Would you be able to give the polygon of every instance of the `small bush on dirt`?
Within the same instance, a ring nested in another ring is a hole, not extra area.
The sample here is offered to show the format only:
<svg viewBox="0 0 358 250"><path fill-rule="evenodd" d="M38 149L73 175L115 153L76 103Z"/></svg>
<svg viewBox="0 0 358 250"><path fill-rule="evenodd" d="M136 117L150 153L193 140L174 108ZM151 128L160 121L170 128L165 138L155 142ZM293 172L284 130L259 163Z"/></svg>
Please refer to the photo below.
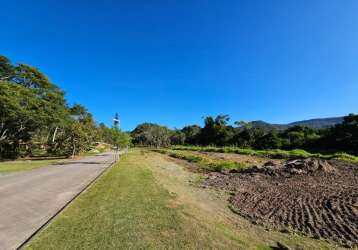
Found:
<svg viewBox="0 0 358 250"><path fill-rule="evenodd" d="M209 171L210 170L214 170L212 171L220 172L226 170L239 170L245 168L246 166L245 164L232 161L223 161L219 162L213 162L208 164Z"/></svg>
<svg viewBox="0 0 358 250"><path fill-rule="evenodd" d="M185 160L189 161L190 162L198 162L202 161L202 158L198 156L185 156Z"/></svg>
<svg viewBox="0 0 358 250"><path fill-rule="evenodd" d="M169 153L169 156L176 158L177 158L189 161L190 162L199 162L203 159L202 158L198 156L188 155L178 153L174 152L170 152L172 153Z"/></svg>
<svg viewBox="0 0 358 250"><path fill-rule="evenodd" d="M358 157L356 156L350 155L346 153L336 153L331 156L331 159L340 160L347 161L358 162Z"/></svg>
<svg viewBox="0 0 358 250"><path fill-rule="evenodd" d="M291 157L297 158L296 157L302 158L306 158L316 156L318 156L313 154L307 152L307 151L300 149L296 149L289 151L290 158Z"/></svg>
<svg viewBox="0 0 358 250"><path fill-rule="evenodd" d="M163 149L152 149L152 151L164 154L167 154L169 152L167 150Z"/></svg>

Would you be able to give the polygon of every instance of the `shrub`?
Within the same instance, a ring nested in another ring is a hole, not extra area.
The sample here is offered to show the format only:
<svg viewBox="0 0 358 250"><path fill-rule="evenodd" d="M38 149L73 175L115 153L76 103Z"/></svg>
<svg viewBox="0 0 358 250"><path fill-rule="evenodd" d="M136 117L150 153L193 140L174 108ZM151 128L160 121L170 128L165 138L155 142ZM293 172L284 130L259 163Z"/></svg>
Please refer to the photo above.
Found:
<svg viewBox="0 0 358 250"><path fill-rule="evenodd" d="M208 164L208 168L211 170L215 171L220 172L224 170L239 170L245 168L246 166L245 164L232 161L221 161L219 162L213 162Z"/></svg>
<svg viewBox="0 0 358 250"><path fill-rule="evenodd" d="M358 157L356 156L350 155L346 153L336 153L331 156L331 159L339 160L348 161L354 162L358 162Z"/></svg>
<svg viewBox="0 0 358 250"><path fill-rule="evenodd" d="M314 156L313 154L307 152L307 151L300 149L296 149L289 151L290 158L291 157L293 157L306 158Z"/></svg>
<svg viewBox="0 0 358 250"><path fill-rule="evenodd" d="M190 162L198 162L202 161L202 158L198 156L185 156L185 160L189 161Z"/></svg>

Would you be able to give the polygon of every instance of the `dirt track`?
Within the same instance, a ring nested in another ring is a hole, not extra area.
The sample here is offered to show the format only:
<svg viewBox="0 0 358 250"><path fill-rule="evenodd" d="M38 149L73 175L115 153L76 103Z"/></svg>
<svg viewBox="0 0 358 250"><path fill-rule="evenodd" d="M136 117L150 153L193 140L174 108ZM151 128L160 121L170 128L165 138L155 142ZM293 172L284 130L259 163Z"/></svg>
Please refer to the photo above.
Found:
<svg viewBox="0 0 358 250"><path fill-rule="evenodd" d="M212 173L206 181L206 185L222 188L233 193L230 202L234 210L251 221L274 229L296 231L318 238L332 239L346 246L358 245L358 166L340 162L329 162L334 167L334 172L320 171L315 171L311 173L299 174L269 174L257 171L232 174Z"/></svg>

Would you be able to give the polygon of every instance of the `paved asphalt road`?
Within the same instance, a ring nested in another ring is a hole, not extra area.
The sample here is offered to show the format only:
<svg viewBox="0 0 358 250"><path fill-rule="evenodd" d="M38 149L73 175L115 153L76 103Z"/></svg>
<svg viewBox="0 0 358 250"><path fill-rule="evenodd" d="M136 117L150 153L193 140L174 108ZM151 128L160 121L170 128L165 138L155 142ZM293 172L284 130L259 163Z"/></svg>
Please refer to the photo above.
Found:
<svg viewBox="0 0 358 250"><path fill-rule="evenodd" d="M54 165L29 171L0 175L0 250L15 249L21 244L76 195L80 192L107 167L114 161L115 157L114 153L107 153L101 155L86 157L79 160L69 161L58 165Z"/></svg>

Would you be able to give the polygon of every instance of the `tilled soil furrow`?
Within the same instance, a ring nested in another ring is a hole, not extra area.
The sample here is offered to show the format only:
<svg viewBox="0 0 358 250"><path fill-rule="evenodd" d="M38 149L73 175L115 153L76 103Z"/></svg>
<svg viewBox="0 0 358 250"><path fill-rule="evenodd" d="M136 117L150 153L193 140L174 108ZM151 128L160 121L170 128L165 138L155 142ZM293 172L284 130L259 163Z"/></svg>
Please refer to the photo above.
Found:
<svg viewBox="0 0 358 250"><path fill-rule="evenodd" d="M236 190L230 201L235 208L245 217L259 224L278 229L284 228L298 231L316 238L332 239L346 246L358 245L358 165L353 166L335 161L334 166L324 163L322 168L316 167L320 170L313 171L309 169L302 173L302 168L294 171L282 169L276 174L258 169L241 173L235 173L228 175L217 173L212 177L208 178L207 185L223 188L221 177L232 189ZM320 166L312 164L309 166Z"/></svg>
<svg viewBox="0 0 358 250"><path fill-rule="evenodd" d="M280 206L277 206L273 208L271 213L269 213L267 217L269 221L270 220L271 221L273 217L277 216L276 215L279 211L281 209Z"/></svg>

